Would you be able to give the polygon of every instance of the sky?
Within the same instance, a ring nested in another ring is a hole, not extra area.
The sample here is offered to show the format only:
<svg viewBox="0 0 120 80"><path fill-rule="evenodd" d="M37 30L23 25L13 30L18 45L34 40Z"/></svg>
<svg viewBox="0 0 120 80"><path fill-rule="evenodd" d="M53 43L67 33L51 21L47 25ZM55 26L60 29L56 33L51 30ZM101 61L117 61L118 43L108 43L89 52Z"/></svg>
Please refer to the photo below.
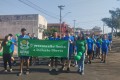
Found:
<svg viewBox="0 0 120 80"><path fill-rule="evenodd" d="M114 0L0 0L0 15L7 15L24 14L39 14L45 17L48 23L59 23L60 8L59 10L58 6L60 5L64 5L65 6L62 11L62 21L63 21L70 25L70 26L74 26L74 20L76 20L75 23L75 27L79 27L85 29L91 29L96 26L101 27L102 30L103 28L103 21L102 23L101 19L106 17L110 17L109 10L115 10L116 8L120 8L120 1ZM109 32L112 30L106 26L105 27L105 33ZM27 4L24 4L25 3ZM31 6L33 7L30 7Z"/></svg>

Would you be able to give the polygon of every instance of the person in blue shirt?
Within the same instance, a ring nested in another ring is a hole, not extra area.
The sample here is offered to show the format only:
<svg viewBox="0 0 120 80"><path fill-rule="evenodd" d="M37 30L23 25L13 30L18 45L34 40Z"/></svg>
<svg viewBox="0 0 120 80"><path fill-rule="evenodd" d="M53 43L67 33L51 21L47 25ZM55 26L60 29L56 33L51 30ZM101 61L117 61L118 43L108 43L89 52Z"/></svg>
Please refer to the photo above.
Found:
<svg viewBox="0 0 120 80"><path fill-rule="evenodd" d="M94 43L92 38L89 37L89 35L87 35L87 40L86 38L87 46L87 53L88 59L88 63L91 64L92 56L94 47L93 44Z"/></svg>
<svg viewBox="0 0 120 80"><path fill-rule="evenodd" d="M30 65L34 65L36 62L36 57L31 56L30 59ZM35 33L31 33L33 34L29 35L30 37L30 39L37 40L38 39L35 35ZM29 32L29 34L30 34L30 33Z"/></svg>
<svg viewBox="0 0 120 80"><path fill-rule="evenodd" d="M110 43L109 46L109 50L111 50L112 42L112 34L110 32L108 35L108 39Z"/></svg>
<svg viewBox="0 0 120 80"><path fill-rule="evenodd" d="M11 54L13 54L10 56L13 56L14 50L15 45L13 43L10 48L11 48L12 52ZM16 43L16 40L14 39L12 34L9 34L10 38L11 36L11 41L14 43ZM11 59L13 63L14 66L16 63L15 59L13 58L15 57L11 57Z"/></svg>
<svg viewBox="0 0 120 80"><path fill-rule="evenodd" d="M51 71L54 69L55 66L55 70L58 71L58 67L57 69L58 63L58 57L51 57L50 66L52 67L48 70ZM49 40L60 40L59 36L58 38L58 33L56 31L54 34L54 37L49 38Z"/></svg>
<svg viewBox="0 0 120 80"><path fill-rule="evenodd" d="M96 49L95 45L96 41L96 37L93 33L92 37L93 43L93 49L92 60L94 60L96 53Z"/></svg>
<svg viewBox="0 0 120 80"><path fill-rule="evenodd" d="M68 52L69 56L68 59L63 62L65 62L69 63L67 65L67 72L71 71L70 70L71 62L72 56L74 52L74 38L72 34L70 35L68 31L66 31L66 36L65 34L64 40L70 41L69 42L69 54ZM64 71L65 65L61 68L63 68ZM66 63L64 63L64 64L65 64Z"/></svg>
<svg viewBox="0 0 120 80"><path fill-rule="evenodd" d="M100 38L97 38L96 43L96 57L100 58L100 54L101 46Z"/></svg>
<svg viewBox="0 0 120 80"><path fill-rule="evenodd" d="M23 64L25 60L27 64L26 68L27 66L26 70L26 74L29 74L29 61L30 57L28 56L20 56L20 73L17 75L21 76L23 73ZM31 38L27 35L26 34L26 30L27 29L23 28L21 30L21 36L20 34L19 38L29 39Z"/></svg>
<svg viewBox="0 0 120 80"><path fill-rule="evenodd" d="M105 63L106 61L106 57L108 53L109 45L109 40L107 39L107 35L105 35L103 36L102 45L102 58L101 62Z"/></svg>

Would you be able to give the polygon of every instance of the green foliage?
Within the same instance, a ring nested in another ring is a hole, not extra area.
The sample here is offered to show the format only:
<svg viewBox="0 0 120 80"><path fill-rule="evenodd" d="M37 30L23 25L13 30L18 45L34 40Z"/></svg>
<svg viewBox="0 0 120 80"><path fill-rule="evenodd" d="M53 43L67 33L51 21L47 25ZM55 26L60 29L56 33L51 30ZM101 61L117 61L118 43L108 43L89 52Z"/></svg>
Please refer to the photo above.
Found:
<svg viewBox="0 0 120 80"><path fill-rule="evenodd" d="M120 29L120 9L118 8L115 10L109 10L109 12L111 15L111 17L109 18L103 18L102 21L108 26L113 29L117 31L117 29Z"/></svg>
<svg viewBox="0 0 120 80"><path fill-rule="evenodd" d="M58 32L58 30L54 28L53 28L49 30L44 30L43 34L48 36L52 35L56 32Z"/></svg>

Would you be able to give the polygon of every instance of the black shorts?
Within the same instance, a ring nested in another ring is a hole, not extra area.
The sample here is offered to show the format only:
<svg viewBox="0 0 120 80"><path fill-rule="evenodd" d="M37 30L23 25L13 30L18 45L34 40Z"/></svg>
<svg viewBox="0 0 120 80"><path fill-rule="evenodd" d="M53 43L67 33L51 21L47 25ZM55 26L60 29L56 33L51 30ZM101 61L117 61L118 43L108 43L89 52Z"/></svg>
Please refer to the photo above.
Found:
<svg viewBox="0 0 120 80"><path fill-rule="evenodd" d="M91 55L93 52L93 50L88 50L87 53L89 55Z"/></svg>
<svg viewBox="0 0 120 80"><path fill-rule="evenodd" d="M27 60L31 58L28 56L20 56L21 61L22 60Z"/></svg>

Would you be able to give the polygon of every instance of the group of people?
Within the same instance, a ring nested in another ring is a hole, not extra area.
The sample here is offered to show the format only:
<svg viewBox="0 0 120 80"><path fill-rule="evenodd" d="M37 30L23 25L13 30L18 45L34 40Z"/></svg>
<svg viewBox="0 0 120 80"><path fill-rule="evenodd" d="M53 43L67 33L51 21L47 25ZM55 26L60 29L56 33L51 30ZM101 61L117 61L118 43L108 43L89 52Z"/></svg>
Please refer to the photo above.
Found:
<svg viewBox="0 0 120 80"><path fill-rule="evenodd" d="M60 61L62 65L63 66L59 69L63 71L64 71L67 66L67 72L71 71L70 70L71 64L72 63L71 61L73 60L75 65L78 65L78 70L76 71L82 75L84 74L84 66L85 62L87 65L88 63L91 64L93 59L98 58L102 61L99 62L106 63L106 57L108 53L109 50L111 50L112 36L111 34L107 35L107 34L102 35L86 34L82 33L84 32L80 32L76 37L73 33L69 33L67 30L66 33L61 35L56 32L51 36L50 35L47 39L46 37L45 40L57 40L57 41L61 40L65 40L69 42L69 54L68 52L69 57L60 57L62 58L54 57L50 57L50 61L49 64L50 68L49 71L55 70L58 71L58 61ZM9 64L10 70L8 71L12 72L12 66L11 61L12 59L13 63L16 63L13 57L12 58L14 50L14 45L18 45L16 44L16 40L11 36L13 36L12 34L8 34L2 42L0 48L1 50L3 47L3 59L5 72L7 72L7 64ZM23 66L25 61L26 63L26 74L29 74L29 66L31 61L32 63L32 59L36 59L34 57L30 56L20 56L20 73L17 75L21 76L23 73ZM32 35L28 34L30 33L26 34L26 29L24 28L21 29L21 35L17 37L19 38L30 39L39 39L35 36L34 32ZM78 61L74 60L73 56L77 55L80 52L82 52L82 56Z"/></svg>

